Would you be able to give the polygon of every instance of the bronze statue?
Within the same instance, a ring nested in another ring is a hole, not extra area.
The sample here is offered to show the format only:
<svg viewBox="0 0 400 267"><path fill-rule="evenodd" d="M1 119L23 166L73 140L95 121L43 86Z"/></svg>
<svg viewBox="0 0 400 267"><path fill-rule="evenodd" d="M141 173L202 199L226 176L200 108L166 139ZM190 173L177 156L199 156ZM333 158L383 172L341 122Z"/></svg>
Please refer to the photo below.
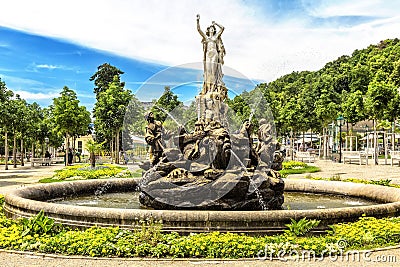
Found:
<svg viewBox="0 0 400 267"><path fill-rule="evenodd" d="M145 138L146 143L150 146L149 149L149 153L150 161L153 166L157 164L159 162L165 148L165 145L162 138L163 133L163 129L162 124L161 122L154 119L154 115L151 111L145 115L145 118L148 123L146 127Z"/></svg>
<svg viewBox="0 0 400 267"><path fill-rule="evenodd" d="M226 53L221 37L221 36L225 28L214 21L207 29L205 34L200 27L200 15L197 15L197 29L202 37L203 51L204 77L203 89L201 94L205 94L209 92L213 92L215 91L220 92L224 97L226 93L225 83L222 80L223 75L222 70L222 66L224 63L224 57ZM220 29L217 31L216 25Z"/></svg>

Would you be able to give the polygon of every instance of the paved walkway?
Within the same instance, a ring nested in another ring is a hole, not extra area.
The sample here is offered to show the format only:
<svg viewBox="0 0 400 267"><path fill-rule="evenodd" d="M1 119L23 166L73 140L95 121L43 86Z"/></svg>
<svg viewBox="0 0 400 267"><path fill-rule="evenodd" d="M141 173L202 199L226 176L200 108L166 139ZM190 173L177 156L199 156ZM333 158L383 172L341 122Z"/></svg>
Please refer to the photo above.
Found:
<svg viewBox="0 0 400 267"><path fill-rule="evenodd" d="M0 251L0 266L7 266L11 267L24 266L69 266L73 267L80 266L147 266L151 267L166 266L267 266L358 266L400 266L400 248L393 248L376 251L369 253L361 253L359 257L351 258L334 258L294 260L290 260L286 262L279 260L215 260L193 259L142 259L138 258L132 259L112 259L47 255L43 254ZM327 178L338 175L342 178L381 179L391 179L393 182L400 183L400 167L396 166L372 165L341 164L330 161L319 160L313 164L321 168L321 172L315 173L310 175L317 177L325 177ZM0 166L0 194L4 194L12 189L36 183L42 178L52 176L54 170L63 168L63 164L50 166L20 167L13 169L12 165L8 171L4 171L4 166ZM304 178L306 174L291 175L287 178Z"/></svg>
<svg viewBox="0 0 400 267"><path fill-rule="evenodd" d="M355 178L371 180L370 179L376 180L381 179L390 179L394 183L400 183L400 167L397 165L392 166L388 165L384 165L384 160L380 160L379 163L381 165L368 165L350 164L336 163L331 161L325 160L318 160L314 163L309 163L309 165L313 165L318 166L321 170L320 172L309 174L305 174L289 175L288 178L303 178L310 175L314 177L318 177L329 178L335 176L340 176L340 178Z"/></svg>
<svg viewBox="0 0 400 267"><path fill-rule="evenodd" d="M33 168L30 163L30 161L23 166L17 166L17 168L13 168L13 166L9 164L9 170L4 170L4 165L0 165L0 194L5 194L10 190L30 184L37 183L40 179L49 177L53 176L55 170L62 169L64 166L64 164L57 164L49 166L42 166L36 164Z"/></svg>

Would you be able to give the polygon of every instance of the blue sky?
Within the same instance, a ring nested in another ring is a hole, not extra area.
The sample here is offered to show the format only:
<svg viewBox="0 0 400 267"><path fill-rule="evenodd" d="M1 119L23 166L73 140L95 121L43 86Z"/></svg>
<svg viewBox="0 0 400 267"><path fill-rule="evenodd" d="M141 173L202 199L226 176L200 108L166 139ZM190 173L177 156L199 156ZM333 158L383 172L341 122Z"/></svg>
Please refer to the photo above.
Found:
<svg viewBox="0 0 400 267"><path fill-rule="evenodd" d="M88 80L100 64L107 62L123 70L122 80L126 82L126 86L146 101L161 94L164 85L170 85L182 100L188 100L197 92L201 83L201 64L202 54L201 39L196 30L196 13L201 15L200 26L204 29L214 20L226 27L222 36L227 52L224 69L226 83L233 93L252 89L253 81L270 81L293 71L316 70L340 56L388 38L400 37L400 1L367 0L331 0L220 0L216 1L202 0L185 1L181 0L140 0L136 1L118 0L57 1L47 0L14 0L2 2L2 14L0 18L0 76L9 88L31 102L35 101L44 106L48 106L65 85L75 90L81 102L91 110L94 103L93 83ZM147 86L140 87L147 80Z"/></svg>

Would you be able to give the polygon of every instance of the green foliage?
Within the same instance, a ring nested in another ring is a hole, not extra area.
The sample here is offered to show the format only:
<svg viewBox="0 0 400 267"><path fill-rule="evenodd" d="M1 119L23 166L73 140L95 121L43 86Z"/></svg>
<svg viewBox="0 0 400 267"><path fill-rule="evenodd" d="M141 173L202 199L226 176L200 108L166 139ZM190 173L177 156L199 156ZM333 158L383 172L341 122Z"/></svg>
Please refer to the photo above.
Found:
<svg viewBox="0 0 400 267"><path fill-rule="evenodd" d="M98 93L97 97L97 101L94 108L94 116L96 119L95 123L103 123L105 127L111 130L116 130L121 128L123 124L124 117L126 109L132 97L130 90L125 90L120 84L119 77L116 75L112 81L108 86L105 91Z"/></svg>
<svg viewBox="0 0 400 267"><path fill-rule="evenodd" d="M383 180L370 180L369 183L372 184L386 186L390 186L391 181L390 179L387 179Z"/></svg>
<svg viewBox="0 0 400 267"><path fill-rule="evenodd" d="M255 258L270 253L275 256L282 252L310 250L319 255L332 251L333 255L338 252L338 241L345 241L347 245L344 249L364 249L396 245L400 243L400 217L379 219L364 216L354 223L341 223L332 225L326 235L314 236L303 236L311 229L318 226L318 221L303 219L298 221L292 220L284 234L269 236L249 236L242 234L213 232L209 233L182 235L175 233L165 233L161 232L162 224L151 219L144 221L139 221L134 231L120 229L116 227L104 228L94 227L84 230L71 230L60 225L56 226L53 221L41 213L29 219L21 220L10 220L5 218L3 213L0 214L0 248L11 250L26 250L44 253L54 253L66 255L81 255L95 257L148 257L225 258Z"/></svg>
<svg viewBox="0 0 400 267"><path fill-rule="evenodd" d="M40 180L40 182L45 183L60 181L71 179L77 180L94 179L117 177L125 178L135 176L131 172L127 171L127 167L121 167L109 164L100 165L94 168L90 167L87 163L83 165L79 165L69 166L64 168L60 170L55 170L56 174L52 178L48 178Z"/></svg>
<svg viewBox="0 0 400 267"><path fill-rule="evenodd" d="M22 237L26 236L27 235L36 235L57 233L57 228L63 227L61 225L57 224L55 224L53 219L46 217L43 210L41 210L37 215L28 219L27 218L23 218L19 221L22 227L22 234L21 232Z"/></svg>
<svg viewBox="0 0 400 267"><path fill-rule="evenodd" d="M97 99L99 93L106 91L109 85L113 80L116 75L120 81L120 75L124 74L124 72L114 66L113 66L108 63L103 63L102 65L98 66L96 73L90 77L89 81L94 81L95 86L94 91L95 94ZM125 82L120 82L120 86L123 87L125 86Z"/></svg>
<svg viewBox="0 0 400 267"><path fill-rule="evenodd" d="M94 153L92 154L100 153L102 151L102 147L103 143L97 143L91 139L86 142L85 147L89 153Z"/></svg>
<svg viewBox="0 0 400 267"><path fill-rule="evenodd" d="M108 87L99 92L96 97L97 101L94 106L93 115L95 118L94 125L95 123L96 133L99 133L98 139L101 141L106 141L115 140L115 150L110 149L117 152L112 156L118 164L119 160L118 154L120 150L120 133L122 129L127 106L132 98L131 90L125 90L123 85L120 81L119 75L115 75L112 80L108 85Z"/></svg>
<svg viewBox="0 0 400 267"><path fill-rule="evenodd" d="M91 120L90 118L90 114L84 106L79 106L80 101L78 100L75 92L66 86L64 86L60 97L53 99L52 113L54 120L55 124L54 125L57 131L64 135L74 136L79 135L86 134Z"/></svg>
<svg viewBox="0 0 400 267"><path fill-rule="evenodd" d="M349 249L358 249L362 248L366 249L370 248L386 246L397 245L400 239L400 217L379 219L371 217L361 217L357 222L347 224L343 223L336 224L331 226L332 231L327 232L331 235L346 240Z"/></svg>
<svg viewBox="0 0 400 267"><path fill-rule="evenodd" d="M310 220L305 217L297 221L295 219L291 218L291 223L286 225L289 229L284 231L287 235L302 236L303 236L311 230L319 225L320 221L318 220Z"/></svg>
<svg viewBox="0 0 400 267"><path fill-rule="evenodd" d="M279 135L286 135L292 131L295 133L310 129L319 132L336 118L339 114L343 114L348 122L355 123L363 120L367 117L378 119L386 119L390 121L399 116L400 104L399 94L394 89L400 87L400 43L398 38L385 40L376 45L372 45L365 49L355 50L351 56L342 56L335 60L326 64L322 69L314 72L294 72L285 75L267 84L259 84L256 88L261 90L270 105ZM241 101L236 101L239 106Z"/></svg>
<svg viewBox="0 0 400 267"><path fill-rule="evenodd" d="M400 188L400 185L398 184L391 184L392 180L388 179L372 180L365 180L357 178L351 178L341 179L339 175L336 175L329 178L315 177L310 177L310 179L317 180L337 181L348 182L356 183L371 184L383 186L386 186Z"/></svg>
<svg viewBox="0 0 400 267"><path fill-rule="evenodd" d="M169 86L166 86L163 95L156 101L151 110L153 112L155 119L160 121L163 122L167 119L168 115L166 112L177 111L175 110L178 106L182 106L183 104L182 102L178 100L178 96L171 91Z"/></svg>
<svg viewBox="0 0 400 267"><path fill-rule="evenodd" d="M369 114L371 119L384 119L387 113L397 113L393 115L398 115L398 109L398 104L394 104L395 111L388 111L388 104L394 100L398 94L397 89L393 84L387 83L384 81L377 81L375 80L369 84L365 102L365 106L367 114Z"/></svg>
<svg viewBox="0 0 400 267"><path fill-rule="evenodd" d="M4 195L0 195L0 214L3 214L3 207L5 199L4 200Z"/></svg>
<svg viewBox="0 0 400 267"><path fill-rule="evenodd" d="M286 175L293 174L312 173L321 171L319 170L321 169L315 166L310 166L303 162L295 161L286 161L282 163L282 170L279 171L283 178L288 176Z"/></svg>
<svg viewBox="0 0 400 267"><path fill-rule="evenodd" d="M304 168L308 166L306 163L298 161L284 161L283 163L282 161L282 166L283 170L292 169L300 169Z"/></svg>
<svg viewBox="0 0 400 267"><path fill-rule="evenodd" d="M127 131L125 135L123 135L123 138L125 138L131 134L138 135L136 136L141 136L143 135L146 123L144 116L145 110L144 112L143 104L139 101L135 95L132 95L128 107L127 105L124 121L124 126L128 128L124 129L123 130L123 131ZM129 141L125 143L130 143Z"/></svg>

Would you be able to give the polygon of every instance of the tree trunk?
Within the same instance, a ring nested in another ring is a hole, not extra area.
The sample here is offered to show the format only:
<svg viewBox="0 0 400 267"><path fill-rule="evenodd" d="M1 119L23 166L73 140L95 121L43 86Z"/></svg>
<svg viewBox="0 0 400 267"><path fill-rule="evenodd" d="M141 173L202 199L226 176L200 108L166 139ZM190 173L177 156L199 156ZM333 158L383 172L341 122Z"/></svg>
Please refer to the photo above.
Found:
<svg viewBox="0 0 400 267"><path fill-rule="evenodd" d="M290 135L290 154L291 160L294 160L294 141L293 134L293 130L291 130Z"/></svg>
<svg viewBox="0 0 400 267"><path fill-rule="evenodd" d="M327 158L327 138L326 127L324 127L323 130L323 159L326 160Z"/></svg>
<svg viewBox="0 0 400 267"><path fill-rule="evenodd" d="M75 149L76 145L75 147L76 139L76 138L74 135L72 145L73 157L72 162L75 163L76 161Z"/></svg>
<svg viewBox="0 0 400 267"><path fill-rule="evenodd" d="M385 128L383 135L383 144L385 159L385 165L387 165L388 153L388 142L387 138L388 139L386 135L386 130Z"/></svg>
<svg viewBox="0 0 400 267"><path fill-rule="evenodd" d="M36 139L35 137L32 141L32 158L36 157L35 156L35 147Z"/></svg>
<svg viewBox="0 0 400 267"><path fill-rule="evenodd" d="M392 151L395 151L395 131L396 119L393 120L392 135L392 142L391 140L392 144Z"/></svg>
<svg viewBox="0 0 400 267"><path fill-rule="evenodd" d="M374 118L373 123L374 135L373 139L374 137L374 164L377 165L378 165L378 149L377 140L376 125L376 121Z"/></svg>
<svg viewBox="0 0 400 267"><path fill-rule="evenodd" d="M95 159L96 156L94 152L90 152L90 157L91 167L94 168L95 168L95 167L96 157Z"/></svg>
<svg viewBox="0 0 400 267"><path fill-rule="evenodd" d="M119 164L119 157L120 159L119 154L119 131L120 133L119 129L117 129L116 134L116 158L115 163L118 164Z"/></svg>
<svg viewBox="0 0 400 267"><path fill-rule="evenodd" d="M21 166L24 166L24 145L23 136L21 136Z"/></svg>
<svg viewBox="0 0 400 267"><path fill-rule="evenodd" d="M110 146L111 154L111 163L115 162L114 161L114 134L112 131L111 136Z"/></svg>
<svg viewBox="0 0 400 267"><path fill-rule="evenodd" d="M16 155L17 151L17 142L16 133L14 133L13 144L13 168L17 168L17 159Z"/></svg>
<svg viewBox="0 0 400 267"><path fill-rule="evenodd" d="M69 146L69 135L67 132L66 137L66 142L65 157L65 166L68 166L68 162Z"/></svg>
<svg viewBox="0 0 400 267"><path fill-rule="evenodd" d="M8 170L8 160L9 154L8 139L8 133L6 128L5 130L5 170Z"/></svg>
<svg viewBox="0 0 400 267"><path fill-rule="evenodd" d="M31 146L31 159L30 157L31 165L33 168L34 164L32 160L32 158L34 158L35 153L34 149L35 151L35 141L33 138Z"/></svg>

